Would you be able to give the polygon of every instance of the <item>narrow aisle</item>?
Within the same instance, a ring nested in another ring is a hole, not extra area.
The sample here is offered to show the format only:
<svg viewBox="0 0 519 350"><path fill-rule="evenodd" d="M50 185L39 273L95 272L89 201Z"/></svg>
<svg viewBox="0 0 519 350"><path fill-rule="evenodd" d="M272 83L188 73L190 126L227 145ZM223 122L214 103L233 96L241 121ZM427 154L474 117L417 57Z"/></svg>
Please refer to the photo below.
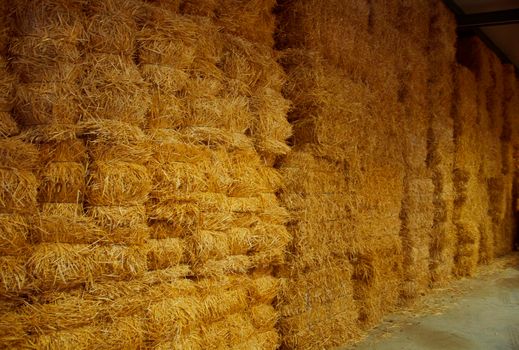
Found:
<svg viewBox="0 0 519 350"><path fill-rule="evenodd" d="M369 349L400 350L418 350L422 349L461 350L465 349L478 350L514 350L519 349L519 257L515 253L513 265L509 263L504 267L489 266L486 272L471 280L464 280L456 282L446 293L439 293L426 298L423 302L431 308L429 314L413 318L412 312L389 315L382 325L373 330L369 336L361 343L346 349L365 350Z"/></svg>

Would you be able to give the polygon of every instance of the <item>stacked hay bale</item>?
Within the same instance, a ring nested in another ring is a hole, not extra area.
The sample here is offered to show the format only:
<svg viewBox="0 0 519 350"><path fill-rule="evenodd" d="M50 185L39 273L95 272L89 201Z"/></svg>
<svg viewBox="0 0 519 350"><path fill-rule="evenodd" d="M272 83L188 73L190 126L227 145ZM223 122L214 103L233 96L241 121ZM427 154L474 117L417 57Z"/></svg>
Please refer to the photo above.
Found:
<svg viewBox="0 0 519 350"><path fill-rule="evenodd" d="M505 205L506 205L503 224L498 234L496 241L495 252L498 257L507 253L513 248L514 240L514 211L515 204L513 195L514 189L514 159L513 155L514 147L514 140L517 140L517 132L518 128L516 120L518 119L519 102L519 98L517 90L517 81L515 75L515 68L508 63L503 66L504 93L503 118L503 126L500 139L501 143L502 174L505 178Z"/></svg>
<svg viewBox="0 0 519 350"><path fill-rule="evenodd" d="M36 144L40 152L38 200L39 210L31 229L31 239L34 244L28 267L37 289L50 290L64 286L69 282L57 260L73 259L71 251L85 249L81 244L88 244L97 241L95 225L83 215L83 198L85 191L86 165L86 151L83 142L76 137L79 114L79 91L78 78L81 73L79 43L83 37L82 14L79 2L18 1L14 4L16 31L10 46L12 65L20 80L17 86L16 117L24 128L23 137Z"/></svg>
<svg viewBox="0 0 519 350"><path fill-rule="evenodd" d="M287 279L279 307L282 318L280 324L284 347L301 348L324 347L341 344L358 336L358 311L353 299L353 285L351 280L354 271L346 253L359 251L353 246L351 218L354 204L350 202L347 183L343 175L343 165L338 162L333 162L315 155L310 147L303 147L294 152L283 162L282 173L286 181L281 199L292 215L288 230L294 235L290 248L291 256L279 274ZM376 277L370 274L366 278L371 279Z"/></svg>
<svg viewBox="0 0 519 350"><path fill-rule="evenodd" d="M429 249L432 230L434 209L433 204L434 185L429 175L426 162L428 148L427 138L429 119L427 102L428 80L429 70L427 56L427 41L429 26L423 19L429 17L429 7L427 1L419 1L411 5L407 4L399 4L398 11L399 17L407 19L397 26L400 48L396 63L400 83L398 99L401 104L402 120L405 144L404 159L406 166L404 181L404 192L400 216L402 221L401 233L404 257L404 280L402 288L403 301L407 302L424 293L429 285Z"/></svg>
<svg viewBox="0 0 519 350"><path fill-rule="evenodd" d="M479 248L481 236L480 231L480 224L485 218L486 213L482 211L481 190L478 179L480 153L478 148L479 138L479 131L477 127L478 110L477 99L477 84L474 74L464 66L457 66L456 71L455 107L454 118L455 164L453 177L456 194L454 205L453 219L457 229L456 242L456 250L454 272L456 276L466 276L474 273L479 259Z"/></svg>
<svg viewBox="0 0 519 350"><path fill-rule="evenodd" d="M129 279L141 276L147 269L147 255L152 254L149 246L144 245L148 237L148 231L145 206L151 186L149 173L145 166L150 156L149 146L142 130L150 100L147 88L133 59L135 48L137 29L135 17L139 5L131 1L92 1L86 4L85 11L88 34L83 53L84 65L84 74L81 81L82 137L86 140L89 159L86 198L86 213L104 231L98 242L106 245L94 247L107 255L106 259L119 257L122 266L115 268L115 261L106 261L107 271L112 264L116 271L111 272L114 279Z"/></svg>
<svg viewBox="0 0 519 350"><path fill-rule="evenodd" d="M504 162L508 156L502 159L501 144L502 131L509 126L504 124L503 103L504 94L503 71L502 65L498 58L478 38L469 38L460 41L458 55L461 62L467 66L475 73L478 84L478 124L481 131L481 138L485 141L481 143L481 163L479 173L479 180L482 192L486 194L484 211L488 214L486 219L481 222L481 236L480 257L481 263L487 263L493 259L498 239L497 235L502 231L506 210L507 193L511 187L511 178L507 178L502 172Z"/></svg>
<svg viewBox="0 0 519 350"><path fill-rule="evenodd" d="M360 148L360 181L355 189L360 204L356 226L362 239L371 247L360 261L368 262L367 270L361 265L354 278L357 302L359 306L360 320L364 327L370 327L379 321L384 314L394 308L404 294L402 281L405 273L412 280L418 277L418 270L412 266L403 266L403 262L419 261L411 255L417 251L411 247L411 226L406 221L410 216L403 212L413 209L406 204L421 205L416 201L412 203L406 201L406 161L410 158L406 153L408 139L407 139L403 105L405 86L420 83L419 78L412 82L407 69L400 67L398 53L401 46L400 37L404 35L414 36L408 26L398 27L389 14L400 11L398 2L372 1L370 5L368 28L368 50L363 64L365 73L363 78L372 95L369 101L370 113L362 117L371 120L363 126L365 135L356 142L359 144L368 143L369 147ZM377 283L355 277L367 275L365 271L371 271ZM379 255L386 256L387 261L383 263L377 259ZM419 159L421 150L419 145L414 145ZM386 276L387 290L379 276ZM377 187L381 195L374 195ZM371 250L376 258L370 258Z"/></svg>
<svg viewBox="0 0 519 350"><path fill-rule="evenodd" d="M288 104L279 93L284 79L270 46L233 35L227 27L244 17L248 19L261 19L266 12L268 21L272 21L271 5L242 8L242 4L222 1L218 10L223 12L217 17L228 25L222 30L216 26L208 3L207 12L198 12L205 6L191 7L189 2L180 3L181 14L168 4L150 3L143 6L142 25L139 35L139 59L141 72L151 87L152 105L148 113L147 133L152 141L152 159L148 164L152 178L152 189L147 207L152 239L156 242L178 242L185 252L179 259L190 263L199 287L201 315L195 317L187 327L191 330L193 345L197 342L204 348L220 344L225 347L277 347L278 337L274 327L278 316L271 305L277 292L277 280L270 281L271 267L283 262L286 246L290 238L284 226L286 213L279 206L275 194L280 185L279 175L270 167L276 156L287 152L285 141L291 131L285 117ZM271 282L274 296L265 299L248 292L244 286ZM163 326L164 334L153 341L163 347L178 343L178 339L164 337L166 333L175 334L175 325ZM252 33L252 24L242 20L239 24ZM273 28L268 34L272 43Z"/></svg>
<svg viewBox="0 0 519 350"><path fill-rule="evenodd" d="M399 130L397 118L398 90L395 61L387 45L382 53L384 39L369 41L369 5L363 2L346 3L293 1L285 4L281 12L280 47L287 49L283 61L289 77L285 95L293 101L293 109L289 116L294 128L294 152L285 159L281 167L287 183L280 197L293 214L289 227L294 237L290 259L280 273L287 278L288 295L301 295L295 300L283 299L281 327L286 347L300 348L333 346L354 338L359 334L359 328L370 326L395 305L399 298L402 262L399 214L403 191L403 177L402 144L394 141ZM329 277L330 272L321 266L331 266L333 271L343 268L339 279ZM310 281L326 281L327 293ZM373 70L369 63L379 59L380 70ZM341 300L342 308L338 308L333 302L336 297ZM327 312L335 316L331 319L324 316Z"/></svg>
<svg viewBox="0 0 519 350"><path fill-rule="evenodd" d="M34 172L38 159L37 147L24 142L19 136L19 127L13 117L12 112L15 82L15 77L10 71L7 64L8 54L7 49L11 35L11 23L6 6L7 2L2 2L0 9L0 155L0 284L0 318L24 302L24 297L31 289L31 280L26 268L26 263L31 249L29 230L36 207L37 187L38 183ZM0 330L0 343L7 347L15 346L17 342L16 332L12 327L1 325Z"/></svg>
<svg viewBox="0 0 519 350"><path fill-rule="evenodd" d="M427 162L434 185L434 207L433 228L429 247L430 263L430 278L433 285L441 286L450 279L455 251L455 228L453 223L454 201L455 195L452 171L454 164L454 145L452 109L454 84L453 80L455 56L456 26L454 16L441 1L429 1L430 7L430 25L427 60L429 66L428 95L429 122L428 137L428 149Z"/></svg>

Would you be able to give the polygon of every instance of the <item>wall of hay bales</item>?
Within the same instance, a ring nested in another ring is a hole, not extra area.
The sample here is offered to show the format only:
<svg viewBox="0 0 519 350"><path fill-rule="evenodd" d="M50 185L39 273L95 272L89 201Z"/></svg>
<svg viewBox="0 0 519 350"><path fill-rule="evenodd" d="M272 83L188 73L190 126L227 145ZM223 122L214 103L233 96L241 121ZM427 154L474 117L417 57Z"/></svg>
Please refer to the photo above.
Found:
<svg viewBox="0 0 519 350"><path fill-rule="evenodd" d="M284 94L294 103L287 119L294 125L293 150L280 164L286 183L280 194L281 201L292 214L288 227L293 237L286 266L278 272L287 282L287 292L280 297L280 328L284 348L329 348L356 338L379 321L385 313L410 303L430 288L443 285L454 277L472 275L478 266L512 250L514 233L512 187L514 175L510 166L517 125L517 77L512 66L502 64L496 56L476 38L457 40L455 18L441 1L425 0L411 3L398 1L282 1L279 9L277 43L283 54L281 62L289 75Z"/></svg>
<svg viewBox="0 0 519 350"><path fill-rule="evenodd" d="M519 95L515 68L504 64L476 38L457 40L454 17L439 0L401 1L277 0L15 0L0 2L0 347L80 349L100 348L221 349L329 348L358 339L387 313L412 302L433 287L445 285L451 278L471 275L481 265L512 250L517 177Z"/></svg>
<svg viewBox="0 0 519 350"><path fill-rule="evenodd" d="M281 339L275 327L278 315L273 305L280 284L272 269L285 261L285 247L290 239L285 223L288 211L281 207L275 193L281 185L280 173L272 167L277 157L290 151L285 141L292 133L285 115L291 103L280 93L286 77L273 52L274 15L270 13L275 1L143 1L117 0L103 1L19 0L2 3L1 41L1 211L0 347L61 348L65 349L118 348L194 349L201 348L276 349Z"/></svg>

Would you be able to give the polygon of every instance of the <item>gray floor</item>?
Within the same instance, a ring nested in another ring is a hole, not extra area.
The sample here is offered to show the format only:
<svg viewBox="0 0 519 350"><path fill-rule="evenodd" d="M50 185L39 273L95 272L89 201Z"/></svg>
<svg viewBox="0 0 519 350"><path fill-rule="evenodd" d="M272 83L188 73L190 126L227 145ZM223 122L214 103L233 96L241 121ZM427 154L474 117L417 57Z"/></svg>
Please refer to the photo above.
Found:
<svg viewBox="0 0 519 350"><path fill-rule="evenodd" d="M446 309L439 311L434 315L412 316L410 312L391 315L361 343L347 349L364 350L368 349L401 350L418 350L422 349L459 350L469 349L474 350L487 350L491 349L504 350L519 349L519 266L515 266L499 269L477 278L458 282L455 288L438 295L432 303L437 305L444 304Z"/></svg>

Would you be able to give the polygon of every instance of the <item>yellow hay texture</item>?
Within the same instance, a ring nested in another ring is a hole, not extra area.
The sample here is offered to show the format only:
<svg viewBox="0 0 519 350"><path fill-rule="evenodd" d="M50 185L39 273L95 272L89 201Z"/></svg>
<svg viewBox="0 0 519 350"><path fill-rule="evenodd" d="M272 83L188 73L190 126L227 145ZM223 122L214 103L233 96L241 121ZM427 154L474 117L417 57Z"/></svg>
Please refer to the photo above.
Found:
<svg viewBox="0 0 519 350"><path fill-rule="evenodd" d="M85 9L88 20L86 30L88 34L87 39L87 44L90 50L100 53L131 55L135 48L135 42L137 27L134 16L138 13L139 3L136 1L123 1L119 0L101 1L89 1Z"/></svg>
<svg viewBox="0 0 519 350"><path fill-rule="evenodd" d="M358 318L357 309L353 302L352 279L352 268L349 262L344 259L344 254L359 249L354 247L351 234L346 233L351 229L351 216L348 212L347 200L344 194L347 190L346 182L337 175L342 171L340 165L319 158L308 152L296 151L287 157L281 169L283 176L287 180L281 196L282 203L287 206L291 215L291 221L287 227L292 237L289 247L290 255L280 275L287 278L286 286L280 296L280 310L281 314L280 327L283 337L283 344L289 347L304 348L316 346L328 346L341 343L358 333L358 327L356 323ZM342 314L342 323L334 328L340 335L331 336L330 323L323 321L322 313L330 309L330 317L336 321L334 308L336 300L341 300L344 306L338 311L348 309L347 313Z"/></svg>
<svg viewBox="0 0 519 350"><path fill-rule="evenodd" d="M40 178L40 184L38 192L38 200L41 202L61 202L68 203L81 202L85 189L86 168L83 164L74 162L52 162L42 169L39 174Z"/></svg>
<svg viewBox="0 0 519 350"><path fill-rule="evenodd" d="M130 57L121 55L96 53L85 56L86 73L82 81L82 100L83 120L100 119L111 119L125 122L142 127L150 101L146 86L136 66Z"/></svg>
<svg viewBox="0 0 519 350"><path fill-rule="evenodd" d="M28 271L34 278L38 286L43 289L68 288L102 279L128 279L137 277L142 275L146 269L146 253L136 248L121 246L93 246L77 244L68 244L62 243L46 244L42 243L34 247L34 251L29 259L27 267Z"/></svg>
<svg viewBox="0 0 519 350"><path fill-rule="evenodd" d="M459 54L461 61L469 67L475 74L477 83L477 94L478 110L477 119L479 136L481 140L480 146L482 150L479 156L480 162L478 169L479 186L486 189L486 198L481 198L482 211L487 211L488 216L479 223L481 238L479 248L479 262L488 263L494 256L496 233L500 231L500 223L505 209L502 200L504 196L504 185L502 176L501 141L501 134L503 130L503 85L502 66L497 57L478 39L468 39L460 42Z"/></svg>
<svg viewBox="0 0 519 350"><path fill-rule="evenodd" d="M19 256L0 256L0 264L1 268L0 273L0 296L5 297L15 296L20 293L29 286L30 277L29 277L25 266L26 258Z"/></svg>
<svg viewBox="0 0 519 350"><path fill-rule="evenodd" d="M286 115L290 106L288 100L284 99L280 93L268 88L256 93L251 103L254 111L257 115L257 119L252 129L252 134L256 139L256 146L259 151L265 153L270 153L275 155L288 153L290 148L285 142L292 134L292 130L286 118Z"/></svg>
<svg viewBox="0 0 519 350"><path fill-rule="evenodd" d="M35 176L32 172L26 170L10 169L0 168L0 212L23 212L28 213L35 210L37 190L37 180Z"/></svg>
<svg viewBox="0 0 519 350"><path fill-rule="evenodd" d="M42 0L38 1L24 1L16 1L13 5L15 24L16 30L18 35L37 36L43 37L47 36L52 38L65 39L78 39L83 32L77 17L81 9L81 1L60 1L62 0L46 1Z"/></svg>
<svg viewBox="0 0 519 350"><path fill-rule="evenodd" d="M78 100L79 92L77 88L74 84L49 82L50 83L30 83L18 85L16 91L16 104L14 110L14 115L21 124L27 126L43 124L72 124L77 121L79 114Z"/></svg>
<svg viewBox="0 0 519 350"><path fill-rule="evenodd" d="M453 63L455 59L456 25L453 14L447 9L443 3L438 1L431 3L431 10L429 41L429 50L427 58L430 67L429 72L429 100L428 104L431 116L429 131L430 136L428 156L428 166L432 171L432 177L435 185L434 202L435 207L430 249L431 261L430 269L432 282L437 285L441 285L449 280L453 266L453 258L455 251L455 230L453 222L453 213L455 192L452 177L452 169L454 165L454 128L451 115L452 111L454 85L453 76Z"/></svg>
<svg viewBox="0 0 519 350"><path fill-rule="evenodd" d="M2 24L0 26L0 56L4 56L7 51L12 28L11 23L12 19L8 15L8 2L3 2L0 6L0 12L2 13L0 16L0 20Z"/></svg>
<svg viewBox="0 0 519 350"><path fill-rule="evenodd" d="M76 204L60 203L44 203L41 215L33 219L33 225L30 230L30 238L33 243L47 242L48 243L93 243L103 241L104 236L104 232L91 220L82 216L82 208L70 208Z"/></svg>
<svg viewBox="0 0 519 350"><path fill-rule="evenodd" d="M225 83L231 87L239 88L234 92L250 96L256 89L263 88L270 88L279 91L282 87L286 78L285 74L280 66L276 61L276 53L272 50L270 46L255 42L251 42L239 36L228 34L223 36L224 44L224 51L221 64L222 69L228 79Z"/></svg>
<svg viewBox="0 0 519 350"><path fill-rule="evenodd" d="M29 224L23 216L15 214L0 214L0 224L2 235L0 238L0 255L22 255L28 249L29 233L28 234Z"/></svg>
<svg viewBox="0 0 519 350"><path fill-rule="evenodd" d="M8 70L8 63L7 59L0 55L0 111L4 112L8 112L12 109L14 89L14 85L16 81L15 76L11 74Z"/></svg>
<svg viewBox="0 0 519 350"><path fill-rule="evenodd" d="M40 159L43 164L46 164L52 162L66 162L85 163L87 158L86 149L83 141L75 138L61 141L48 141L38 144L38 149L40 153Z"/></svg>
<svg viewBox="0 0 519 350"><path fill-rule="evenodd" d="M87 198L88 202L92 205L115 205L119 204L132 205L140 204L146 201L150 188L150 179L147 170L144 166L138 164L118 161L97 162L93 163L89 169L90 175L88 179Z"/></svg>
<svg viewBox="0 0 519 350"><path fill-rule="evenodd" d="M429 285L429 253L430 239L433 222L433 201L434 185L431 179L409 179L407 186L407 193L403 199L401 216L402 224L400 235L402 239L404 258L404 279L402 291L402 297L405 299L412 299L420 295L425 292Z"/></svg>
<svg viewBox="0 0 519 350"><path fill-rule="evenodd" d="M146 137L142 130L139 127L122 122L111 120L97 120L93 121L83 122L80 124L81 130L79 135L95 142L104 143L110 143L113 145L121 144L126 145L133 145L136 143L142 142Z"/></svg>
<svg viewBox="0 0 519 350"><path fill-rule="evenodd" d="M203 65L195 64L195 60L199 63L208 62L216 63L221 49L221 41L218 37L217 29L208 18L183 16L172 13L159 6L152 6L146 14L144 24L138 35L140 61L145 64L164 65L179 69L193 68L198 69L203 69ZM173 80L175 76L171 76L168 80Z"/></svg>
<svg viewBox="0 0 519 350"><path fill-rule="evenodd" d="M353 1L346 4L339 1L322 2L317 0L309 2L295 2L287 7L283 14L283 21L281 25L284 30L282 40L286 40L286 47L303 47L312 51L316 51L332 63L343 67L354 66L364 70L362 62L354 62L360 57L368 59L370 55L366 55L367 43L366 37L370 12L369 4L364 1ZM309 14L320 13L317 21ZM298 12L302 15L294 15Z"/></svg>
<svg viewBox="0 0 519 350"><path fill-rule="evenodd" d="M24 142L19 138L4 138L0 140L0 166L3 168L14 168L22 170L31 170L35 169L39 162L38 155L39 157L38 149L32 145Z"/></svg>
<svg viewBox="0 0 519 350"><path fill-rule="evenodd" d="M147 259L148 269L152 270L163 269L176 266L177 265L184 261L184 257L186 248L184 242L178 238L167 238L163 239L152 239L148 240L144 248L147 252Z"/></svg>
<svg viewBox="0 0 519 350"><path fill-rule="evenodd" d="M457 248L455 272L459 275L470 275L474 273L479 257L480 229L479 224L484 212L478 200L481 196L477 194L478 188L477 176L479 156L475 147L478 136L476 127L477 115L477 89L474 75L466 68L460 66L457 70L456 80L458 89L457 100L457 108L455 122L456 168L453 175L456 193L454 216L457 233Z"/></svg>
<svg viewBox="0 0 519 350"><path fill-rule="evenodd" d="M115 347L136 348L144 346L145 336L144 320L134 317L123 317L117 319L112 323L107 323L99 322L92 325L76 328L76 329L57 331L38 336L28 342L29 346L37 348L83 349L86 349L94 347L100 349L109 349Z"/></svg>
<svg viewBox="0 0 519 350"><path fill-rule="evenodd" d="M16 122L12 116L9 112L0 111L0 136L3 137L13 136L19 133L19 128Z"/></svg>
<svg viewBox="0 0 519 350"><path fill-rule="evenodd" d="M430 18L430 4L435 2L425 0L422 0L411 3L397 3L397 16L403 20L397 22L396 26L404 35L408 36L410 41L416 46L422 49L426 49L428 45L429 23L428 19Z"/></svg>
<svg viewBox="0 0 519 350"><path fill-rule="evenodd" d="M15 38L11 41L10 48L10 52L12 59L12 68L16 71L21 82L28 83L37 83L67 81L73 81L78 78L81 73L81 68L78 64L80 58L80 54L73 37L77 28L71 27L70 39L43 37L45 40L40 37L30 36L23 36Z"/></svg>
<svg viewBox="0 0 519 350"><path fill-rule="evenodd" d="M299 315L282 319L279 326L280 331L283 335L282 342L282 346L293 348L315 348L342 345L352 338L356 336L356 330L349 330L346 325L351 324L351 310L349 309L350 303L346 300L338 299L330 304L321 305L316 308ZM319 334L319 336L314 335Z"/></svg>
<svg viewBox="0 0 519 350"><path fill-rule="evenodd" d="M266 45L270 47L274 46L273 35L275 28L275 18L272 14L272 10L276 3L271 0L257 0L247 3L243 3L239 1L230 0L219 1L219 5L216 9L217 24L222 26L227 31L242 36L252 42L258 42Z"/></svg>
<svg viewBox="0 0 519 350"><path fill-rule="evenodd" d="M96 239L99 242L123 243L128 244L143 244L149 235L149 229L145 224L146 216L146 212L143 205L137 205L133 206L91 206L86 209L86 214L97 225L103 230L101 235Z"/></svg>

